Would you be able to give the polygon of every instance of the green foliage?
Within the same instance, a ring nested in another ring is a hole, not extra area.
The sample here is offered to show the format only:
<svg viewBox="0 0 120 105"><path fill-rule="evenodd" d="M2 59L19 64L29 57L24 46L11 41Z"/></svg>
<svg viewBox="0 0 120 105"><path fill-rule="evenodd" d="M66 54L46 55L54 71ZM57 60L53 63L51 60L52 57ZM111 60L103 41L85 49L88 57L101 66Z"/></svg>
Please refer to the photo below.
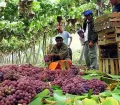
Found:
<svg viewBox="0 0 120 105"><path fill-rule="evenodd" d="M68 24L66 26L67 31L71 32L72 33L76 31L78 27L77 26L77 25L82 23L83 17L82 13L86 10L90 9L94 11L95 17L96 15L96 0L93 0L89 2L89 0L56 0L56 2L51 3L50 0L33 0L32 5L28 11L28 14L21 17L19 15L18 10L19 4L18 6L19 0L7 0L7 4L5 8L1 7L0 8L0 44L1 44L0 48L2 52L7 51L5 52L10 52L11 50L15 51L17 49L26 49L30 47L31 47L31 45L36 43L45 35L46 36L44 40L50 36L53 36L57 34L55 30L56 26L56 17L59 15L63 16L63 18L67 24L67 22L68 19L77 19L77 21L74 25ZM109 13L110 12L110 8L108 8L104 10L105 13ZM11 44L13 39L14 36L16 39L16 41L14 41L14 44ZM7 40L7 45L6 43ZM23 44L18 44L21 43ZM2 40L3 38L3 42Z"/></svg>
<svg viewBox="0 0 120 105"><path fill-rule="evenodd" d="M105 90L107 91L101 93L98 95L92 95L93 90L92 92L92 90L88 91L90 92L83 95L79 96L81 95L64 94L62 90L58 89L59 90L53 90L53 96L50 96L50 91L47 89L46 89L37 95L29 105L41 105L45 104L52 105L71 105L75 104L76 105L81 104L79 103L85 99L91 99L95 101L100 104L101 103L104 101L101 101L108 97L112 97L119 102L120 102L120 86L119 82L117 86L113 91L109 90Z"/></svg>
<svg viewBox="0 0 120 105"><path fill-rule="evenodd" d="M0 16L4 18L4 20L15 21L16 18L17 20L18 12L18 7L17 3L13 0L8 0L5 8L2 8L2 10L0 14L2 14Z"/></svg>

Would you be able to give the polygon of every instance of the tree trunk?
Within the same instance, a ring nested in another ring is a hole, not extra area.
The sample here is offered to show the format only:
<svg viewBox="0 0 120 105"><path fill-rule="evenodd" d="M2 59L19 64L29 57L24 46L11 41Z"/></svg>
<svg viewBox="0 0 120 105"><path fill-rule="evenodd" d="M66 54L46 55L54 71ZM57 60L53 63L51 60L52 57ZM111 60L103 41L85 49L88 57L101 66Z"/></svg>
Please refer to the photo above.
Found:
<svg viewBox="0 0 120 105"><path fill-rule="evenodd" d="M19 63L21 64L21 51L18 52Z"/></svg>
<svg viewBox="0 0 120 105"><path fill-rule="evenodd" d="M35 64L35 56L36 58L35 53L35 43L34 43L32 52L33 52L32 56L33 54L33 64Z"/></svg>
<svg viewBox="0 0 120 105"><path fill-rule="evenodd" d="M39 40L39 45L37 54L36 58L36 62L37 64L38 60L40 57L39 58L40 53L41 45Z"/></svg>
<svg viewBox="0 0 120 105"><path fill-rule="evenodd" d="M30 62L32 55L32 47L30 50L30 54L28 59L25 60L27 60L26 63L30 63Z"/></svg>
<svg viewBox="0 0 120 105"><path fill-rule="evenodd" d="M14 62L14 54L12 50L12 65Z"/></svg>

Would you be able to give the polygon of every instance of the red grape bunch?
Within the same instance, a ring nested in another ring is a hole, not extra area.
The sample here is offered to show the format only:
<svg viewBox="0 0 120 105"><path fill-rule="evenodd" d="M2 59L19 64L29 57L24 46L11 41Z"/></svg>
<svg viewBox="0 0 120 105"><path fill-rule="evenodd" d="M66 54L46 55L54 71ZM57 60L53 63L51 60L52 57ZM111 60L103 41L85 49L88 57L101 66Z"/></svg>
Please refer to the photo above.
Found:
<svg viewBox="0 0 120 105"><path fill-rule="evenodd" d="M36 95L38 93L42 91L47 88L49 89L49 86L44 82L37 80L36 80L29 78L22 78L16 81L5 80L0 86L0 105L16 105L20 104L24 105L28 105L31 101Z"/></svg>
<svg viewBox="0 0 120 105"><path fill-rule="evenodd" d="M47 62L51 61L51 57L47 55L45 56L44 57L45 62Z"/></svg>
<svg viewBox="0 0 120 105"><path fill-rule="evenodd" d="M19 65L21 66L15 65L11 65L1 66L0 69L0 105L16 105L20 104L24 105L28 105L36 95L45 89L49 89L51 92L51 93L53 92L52 88L48 85L48 81L49 83L50 81L51 85L59 85L63 91L64 93L77 94L81 94L88 93L91 89L93 90L93 94L98 94L103 91L105 90L106 86L107 86L105 82L96 79L90 80L86 80L81 78L80 75L81 75L79 70L80 69L75 66L72 66L71 69L67 70L62 70L58 69L54 71L52 71L46 68L46 69L33 66L29 64L24 64L26 65ZM47 59L46 61L49 59L47 58L45 59ZM83 73L82 74L83 76Z"/></svg>
<svg viewBox="0 0 120 105"><path fill-rule="evenodd" d="M99 94L99 93L104 91L105 90L107 86L105 82L95 79L91 80L85 80L81 78L76 76L77 77L69 78L71 79L66 79L63 83L61 89L62 87L63 92L65 93L76 94L74 95L79 94L88 93L90 89L91 90L92 89L93 90L93 94Z"/></svg>

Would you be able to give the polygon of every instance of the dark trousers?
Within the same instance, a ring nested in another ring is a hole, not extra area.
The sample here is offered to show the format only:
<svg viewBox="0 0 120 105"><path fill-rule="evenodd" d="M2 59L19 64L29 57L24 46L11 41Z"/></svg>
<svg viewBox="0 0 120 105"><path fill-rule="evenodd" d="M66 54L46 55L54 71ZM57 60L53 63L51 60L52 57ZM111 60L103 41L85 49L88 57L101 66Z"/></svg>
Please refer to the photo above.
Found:
<svg viewBox="0 0 120 105"><path fill-rule="evenodd" d="M60 58L61 57L57 56L52 58L52 62L54 62L60 60Z"/></svg>
<svg viewBox="0 0 120 105"><path fill-rule="evenodd" d="M97 60L97 46L95 42L94 45L91 49L89 46L89 42L85 42L85 44L84 55L87 67L92 70L93 69L98 69Z"/></svg>

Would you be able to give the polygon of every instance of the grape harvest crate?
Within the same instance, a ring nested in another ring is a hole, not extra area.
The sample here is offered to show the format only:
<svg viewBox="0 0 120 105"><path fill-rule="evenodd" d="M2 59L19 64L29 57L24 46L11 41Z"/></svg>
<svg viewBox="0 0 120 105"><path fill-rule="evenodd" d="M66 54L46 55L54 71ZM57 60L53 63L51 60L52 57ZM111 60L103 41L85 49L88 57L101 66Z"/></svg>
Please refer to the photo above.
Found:
<svg viewBox="0 0 120 105"><path fill-rule="evenodd" d="M119 42L120 40L120 27L119 27L117 28L116 29L116 34L115 32L116 36L116 41Z"/></svg>
<svg viewBox="0 0 120 105"><path fill-rule="evenodd" d="M106 29L108 29L114 27L120 27L120 13L110 13L112 14L102 16L96 19L95 22L95 31L98 32L102 31Z"/></svg>
<svg viewBox="0 0 120 105"><path fill-rule="evenodd" d="M117 44L118 43L113 43L115 44L103 45L98 46L99 48L99 57L100 59L109 58L118 58L119 56L119 48Z"/></svg>
<svg viewBox="0 0 120 105"><path fill-rule="evenodd" d="M99 70L104 73L113 74L114 75L115 74L119 75L120 73L120 43L113 43L115 44L102 45L100 46L99 44Z"/></svg>
<svg viewBox="0 0 120 105"><path fill-rule="evenodd" d="M101 72L110 74L115 75L119 75L120 73L120 60L116 58L117 59L113 58L106 58L102 59L99 59L99 69Z"/></svg>
<svg viewBox="0 0 120 105"><path fill-rule="evenodd" d="M120 27L114 27L112 28L106 29L102 31L98 32L98 45L104 45L118 42L120 41Z"/></svg>

